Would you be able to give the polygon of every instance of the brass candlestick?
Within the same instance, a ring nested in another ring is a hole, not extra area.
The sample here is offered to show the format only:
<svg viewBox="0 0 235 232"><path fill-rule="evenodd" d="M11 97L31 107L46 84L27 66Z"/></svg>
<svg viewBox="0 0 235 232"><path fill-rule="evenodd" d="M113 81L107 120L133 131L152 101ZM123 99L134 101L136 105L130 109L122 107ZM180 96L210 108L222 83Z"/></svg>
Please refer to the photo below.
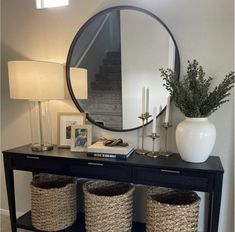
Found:
<svg viewBox="0 0 235 232"><path fill-rule="evenodd" d="M165 134L164 145L164 150L159 152L159 153L161 156L170 157L168 156L172 155L172 153L168 151L167 144L168 146L168 129L173 126L169 123L164 122L161 126L165 129L164 136Z"/></svg>
<svg viewBox="0 0 235 232"><path fill-rule="evenodd" d="M140 149L136 149L135 151L137 154L144 155L148 153L148 151L144 150L144 129L145 121L148 122L148 120L152 115L149 114L149 112L145 112L147 113L142 113L141 116L137 117L140 118L142 121L142 126L141 130L142 128L141 141L141 147Z"/></svg>
<svg viewBox="0 0 235 232"><path fill-rule="evenodd" d="M156 134L158 133L152 133L152 134L147 137L153 138L152 139L152 151L147 153L147 156L154 158L156 158L160 156L159 152L155 152L155 147L154 149L155 141L157 138L160 138L160 136Z"/></svg>

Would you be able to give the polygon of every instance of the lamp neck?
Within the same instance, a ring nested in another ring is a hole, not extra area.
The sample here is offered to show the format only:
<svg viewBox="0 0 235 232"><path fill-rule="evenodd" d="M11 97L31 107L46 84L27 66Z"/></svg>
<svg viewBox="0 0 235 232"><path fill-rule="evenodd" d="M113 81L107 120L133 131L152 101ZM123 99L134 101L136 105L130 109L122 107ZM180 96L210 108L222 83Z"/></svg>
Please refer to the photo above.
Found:
<svg viewBox="0 0 235 232"><path fill-rule="evenodd" d="M40 139L41 145L44 145L43 131L42 120L43 115L42 114L42 102L40 101L38 101L39 109L39 121L40 135Z"/></svg>

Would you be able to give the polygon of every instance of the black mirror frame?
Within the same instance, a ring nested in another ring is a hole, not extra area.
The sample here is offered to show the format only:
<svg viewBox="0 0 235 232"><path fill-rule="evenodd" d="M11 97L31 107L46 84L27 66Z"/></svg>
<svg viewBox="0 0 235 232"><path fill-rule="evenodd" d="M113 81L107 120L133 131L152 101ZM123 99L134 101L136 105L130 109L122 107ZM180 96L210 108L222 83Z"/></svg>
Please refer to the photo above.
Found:
<svg viewBox="0 0 235 232"><path fill-rule="evenodd" d="M138 11L146 14L152 17L158 21L167 31L170 35L174 43L175 47L175 71L177 74L177 78L179 81L180 69L180 60L179 51L175 40L171 32L164 22L161 19L151 12L142 8L134 6L126 5L121 5L119 6L111 7L103 10L99 12L93 16L87 21L83 25L76 34L70 46L67 58L66 65L66 80L68 89L71 97L75 105L78 109L80 112L84 112L83 108L81 107L76 98L73 92L73 91L70 79L70 65L69 65L71 61L73 50L79 38L88 25L98 16L107 12L114 10L121 10L125 9ZM136 130L140 128L142 126L134 127L136 128L125 129L119 130L121 129L115 129L103 126L94 121L89 115L90 114L86 113L86 116L89 121L93 124L103 129L115 132L126 132ZM163 113L166 109L166 107L164 107L164 108L157 116L157 117ZM152 122L152 120L145 124L145 126Z"/></svg>

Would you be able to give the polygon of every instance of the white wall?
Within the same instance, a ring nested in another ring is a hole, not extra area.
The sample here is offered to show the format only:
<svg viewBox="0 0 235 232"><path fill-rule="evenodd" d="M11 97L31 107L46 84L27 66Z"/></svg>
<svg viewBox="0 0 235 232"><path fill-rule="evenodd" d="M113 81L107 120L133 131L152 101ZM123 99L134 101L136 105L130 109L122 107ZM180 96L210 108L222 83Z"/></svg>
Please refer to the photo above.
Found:
<svg viewBox="0 0 235 232"><path fill-rule="evenodd" d="M78 29L87 19L97 12L114 4L132 4L143 7L153 12L163 20L172 32L178 45L181 58L181 67L184 72L188 59L196 58L205 68L207 74L215 77L213 84L218 84L228 72L233 69L233 39L233 0L227 0L203 0L193 1L183 0L179 1L169 0L148 0L144 1L138 0L113 1L97 0L70 0L70 7L46 10L35 10L34 0L2 0L2 130L2 146L3 150L30 142L28 108L26 102L10 100L8 88L6 63L8 60L23 59L44 60L64 63L71 40ZM220 156L225 170L223 187L223 191L219 232L233 232L233 166L234 162L233 157L233 111L234 101L231 95L230 102L223 106L209 118L214 123L217 129L217 142L211 154ZM16 172L16 190L17 210L23 212L30 207L28 184L31 176L20 172ZM93 136L121 136L136 145L138 139L136 131L123 134L113 133L96 128ZM171 130L171 150L176 151L174 133L175 127L184 117L175 107L171 112L171 120L174 126ZM53 102L52 105L54 118L57 111L70 111L74 110L71 102ZM137 219L143 219L143 200L138 200L136 207L138 211ZM4 182L1 188L2 194L2 203L1 208L8 209ZM203 216L204 208L202 203L200 222L200 230L203 231ZM137 199L143 199L138 196L143 196L141 187L137 193ZM150 143L146 144L150 149Z"/></svg>
<svg viewBox="0 0 235 232"><path fill-rule="evenodd" d="M1 179L2 173L2 167L3 169L2 160L2 156L0 159L0 185L3 186L1 185L2 181L1 182L2 177ZM0 191L0 201L1 203L2 195L2 191ZM1 147L1 132L0 135L0 150L2 150ZM0 81L1 79L1 62L0 64ZM1 94L0 96L0 111L1 109ZM0 129L1 127L1 113L0 115ZM0 23L1 21L1 11L0 13ZM0 43L1 41L1 31L0 33ZM1 88L1 80L0 82L0 90ZM1 49L0 47L0 51L1 53ZM1 188L2 190L2 187Z"/></svg>

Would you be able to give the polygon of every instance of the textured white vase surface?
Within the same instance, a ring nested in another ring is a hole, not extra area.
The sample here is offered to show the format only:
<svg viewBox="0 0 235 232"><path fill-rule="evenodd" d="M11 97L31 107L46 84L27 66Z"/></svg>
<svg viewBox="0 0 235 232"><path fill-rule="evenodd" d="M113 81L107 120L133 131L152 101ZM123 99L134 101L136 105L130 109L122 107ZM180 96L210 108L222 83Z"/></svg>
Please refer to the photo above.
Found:
<svg viewBox="0 0 235 232"><path fill-rule="evenodd" d="M176 129L176 141L177 147L181 157L184 161L196 163L201 163L206 161L211 153L215 143L216 135L216 129L214 125L210 122L209 122L207 118L190 118L186 117L183 121L179 123Z"/></svg>

